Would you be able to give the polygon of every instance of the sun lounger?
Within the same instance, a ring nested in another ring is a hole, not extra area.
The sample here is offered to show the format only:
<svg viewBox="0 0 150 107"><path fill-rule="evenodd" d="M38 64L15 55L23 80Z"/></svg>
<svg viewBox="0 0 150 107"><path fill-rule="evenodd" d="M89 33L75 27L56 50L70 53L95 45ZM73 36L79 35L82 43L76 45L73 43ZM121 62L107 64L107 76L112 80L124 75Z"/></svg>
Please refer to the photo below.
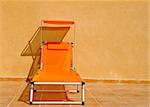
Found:
<svg viewBox="0 0 150 107"><path fill-rule="evenodd" d="M30 72L27 79L29 81L30 85L30 96L29 100L30 104L80 104L84 105L84 92L85 84L75 69L74 64L74 50L73 52L74 43L72 42L63 42L63 39L67 33L70 28L69 26L64 27L60 26L54 27L48 27L42 26L38 28L38 29L23 51L21 55L24 56L32 56L33 60L33 63L31 67ZM45 85L51 85L55 86L56 85L60 85L61 87L67 85L72 85L76 86L81 85L81 100L79 101L52 101L54 100L41 101L40 99L35 101L34 98L34 93L43 92L48 92L53 93L53 92L57 93L64 92L72 92L79 93L79 89L78 88L74 90L65 90L67 89L59 90L41 90L35 89L36 85L40 86ZM74 24L74 22L70 21L43 21L43 23L50 24L58 24L62 25L69 24Z"/></svg>

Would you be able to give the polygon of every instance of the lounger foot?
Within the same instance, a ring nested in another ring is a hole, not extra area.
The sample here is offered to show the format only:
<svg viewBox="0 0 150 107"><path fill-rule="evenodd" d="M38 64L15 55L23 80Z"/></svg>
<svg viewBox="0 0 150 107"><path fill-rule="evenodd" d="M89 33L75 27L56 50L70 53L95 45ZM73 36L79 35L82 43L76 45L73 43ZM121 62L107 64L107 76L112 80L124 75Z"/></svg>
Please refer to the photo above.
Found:
<svg viewBox="0 0 150 107"><path fill-rule="evenodd" d="M77 94L78 93L81 91L77 90Z"/></svg>
<svg viewBox="0 0 150 107"><path fill-rule="evenodd" d="M30 102L30 105L32 105L32 102Z"/></svg>
<svg viewBox="0 0 150 107"><path fill-rule="evenodd" d="M82 85L85 85L85 82L82 82Z"/></svg>
<svg viewBox="0 0 150 107"><path fill-rule="evenodd" d="M83 105L86 103L82 102L82 106Z"/></svg>
<svg viewBox="0 0 150 107"><path fill-rule="evenodd" d="M34 85L34 82L32 81L29 83Z"/></svg>

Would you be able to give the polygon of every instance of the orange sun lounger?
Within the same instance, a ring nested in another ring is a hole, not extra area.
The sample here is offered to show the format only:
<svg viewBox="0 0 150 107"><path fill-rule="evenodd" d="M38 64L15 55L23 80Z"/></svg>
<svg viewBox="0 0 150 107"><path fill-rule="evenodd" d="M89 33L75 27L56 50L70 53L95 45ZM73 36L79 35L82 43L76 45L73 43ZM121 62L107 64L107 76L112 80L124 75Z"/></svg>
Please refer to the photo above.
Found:
<svg viewBox="0 0 150 107"><path fill-rule="evenodd" d="M63 42L63 40L70 28L69 24L70 25L72 25L75 23L72 21L53 21L43 20L45 21L41 21L46 25L41 25L34 34L33 36L24 49L21 54L23 56L32 56L33 61L27 80L30 84L30 93L29 100L30 104L80 104L84 105L84 95L85 84L78 74L75 70L74 63L74 42ZM44 101L38 100L34 100L34 93L43 92L47 92L54 93L59 92L57 93L64 92L72 92L79 93L80 91L78 88L73 90L43 90L35 89L36 85L40 86L41 85L49 85L53 86L58 85L64 86L67 85L72 85L76 86L81 85L81 100L79 101L73 101L69 100L65 101L56 101L52 100ZM50 24L61 25L61 26L44 26ZM68 25L66 26L62 26L63 25Z"/></svg>

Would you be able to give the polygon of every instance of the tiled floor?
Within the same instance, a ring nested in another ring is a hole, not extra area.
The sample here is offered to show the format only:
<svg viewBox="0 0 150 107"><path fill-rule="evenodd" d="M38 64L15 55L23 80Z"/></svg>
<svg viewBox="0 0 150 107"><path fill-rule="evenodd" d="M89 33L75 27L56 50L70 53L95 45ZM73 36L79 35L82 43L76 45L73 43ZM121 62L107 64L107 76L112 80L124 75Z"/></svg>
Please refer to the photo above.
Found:
<svg viewBox="0 0 150 107"><path fill-rule="evenodd" d="M84 107L150 107L150 101L149 97L150 85L146 84L133 84L109 83L86 83L86 100L85 105ZM23 81L0 81L0 107L42 107L81 107L83 106L77 105L30 105L24 102L22 102L18 100L20 96L25 88L27 84ZM69 96L73 96L75 95L71 95Z"/></svg>

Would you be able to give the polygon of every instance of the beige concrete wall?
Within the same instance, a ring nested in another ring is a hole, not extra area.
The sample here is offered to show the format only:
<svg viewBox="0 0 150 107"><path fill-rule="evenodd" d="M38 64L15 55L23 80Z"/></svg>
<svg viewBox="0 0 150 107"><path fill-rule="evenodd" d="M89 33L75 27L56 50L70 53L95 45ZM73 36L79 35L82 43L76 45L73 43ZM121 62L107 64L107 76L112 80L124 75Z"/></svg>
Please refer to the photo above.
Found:
<svg viewBox="0 0 150 107"><path fill-rule="evenodd" d="M77 43L75 51L76 53L76 63L77 69L83 78L110 79L149 79L148 76L149 71L148 68L149 66L148 53L148 3L139 1L112 1L101 1L92 1L94 2L86 1L46 1L42 2L38 1L23 1L19 2L15 1L1 1L0 4L0 76L13 76L22 77L26 76L30 67L31 62L31 58L25 57L21 57L20 54L22 50L40 23L40 19L59 20L76 20L76 41Z"/></svg>

